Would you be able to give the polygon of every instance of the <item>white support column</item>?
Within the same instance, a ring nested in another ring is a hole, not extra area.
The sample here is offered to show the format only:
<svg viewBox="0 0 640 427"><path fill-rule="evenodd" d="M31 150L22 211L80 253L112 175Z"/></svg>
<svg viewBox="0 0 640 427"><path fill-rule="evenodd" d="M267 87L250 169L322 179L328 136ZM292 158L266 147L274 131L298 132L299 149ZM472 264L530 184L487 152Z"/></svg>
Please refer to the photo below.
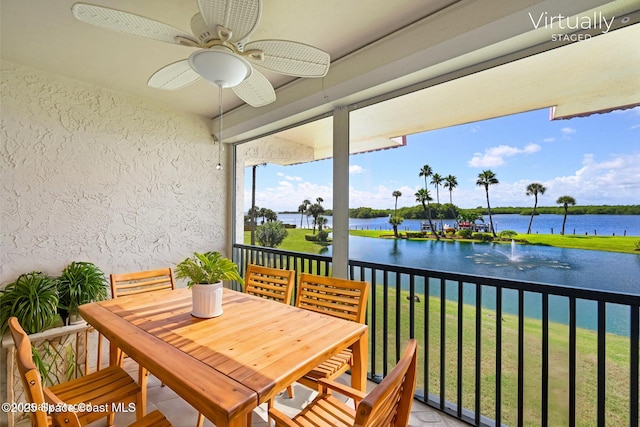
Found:
<svg viewBox="0 0 640 427"><path fill-rule="evenodd" d="M348 278L349 232L349 120L349 109L345 106L334 108L333 117L333 245L333 256L332 260L333 266L333 277Z"/></svg>

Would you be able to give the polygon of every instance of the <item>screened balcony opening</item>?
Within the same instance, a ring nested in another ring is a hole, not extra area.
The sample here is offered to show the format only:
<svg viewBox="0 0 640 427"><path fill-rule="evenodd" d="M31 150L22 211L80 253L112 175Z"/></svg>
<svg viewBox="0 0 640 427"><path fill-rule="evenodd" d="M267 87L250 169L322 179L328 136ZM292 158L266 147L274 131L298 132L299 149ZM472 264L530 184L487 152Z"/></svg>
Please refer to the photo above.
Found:
<svg viewBox="0 0 640 427"><path fill-rule="evenodd" d="M394 365L406 340L416 336L422 343L416 399L473 425L557 425L602 425L606 423L637 426L639 302L636 280L617 276L604 267L597 283L612 283L611 288L584 284L571 271L582 268L569 261L559 261L552 255L537 255L542 266L526 264L526 255L506 242L500 250L500 260L489 260L487 254L459 253L452 242L441 242L442 249L419 249L420 242L411 242L410 233L420 233L425 219L407 219L398 225L400 236L395 237L390 219L398 208L421 205L415 198L419 188L428 188L434 205L456 209L455 213L436 211L432 222L453 227L460 211L486 208L485 191L475 184L478 172L493 168L504 182L490 190L498 206L529 206L533 200L526 193L526 185L538 179L535 172L554 168L543 156L562 157L569 173L540 179L550 190L544 206L555 206L562 179L576 181L576 186L563 188L587 198L577 184L583 173L597 180L595 170L612 160L608 154L565 153L566 148L589 133L589 140L604 139L615 154L621 178L632 170L638 153L626 153L633 142L638 103L613 81L628 81L614 70L624 69L630 53L609 51L632 33L623 31L456 78L438 79L411 90L352 106L349 116L350 151L346 181L332 184L349 193L349 212L366 218L350 218L349 232L379 231L387 236L349 237L349 277L372 282L373 290L368 313L370 332L370 379L380 381ZM333 246L309 252L249 245L235 244L234 254L239 261L263 263L331 275ZM441 176L460 175L451 193L441 183L438 189L419 172L428 164ZM537 215L533 220L533 234L561 234L562 215L553 223L544 223ZM587 55L603 55L588 85L574 77L577 69L593 66L586 62ZM630 204L634 194L621 189L604 195L603 204ZM520 258L519 273L477 268L484 263L504 264ZM604 234L601 224L585 228L573 223L564 234ZM516 179L502 169L504 162L521 165L522 176ZM479 145L478 132L496 131L493 144ZM453 260L468 257L476 267L462 271ZM500 217L493 226L498 233L514 226ZM377 209L394 210L375 221L366 217ZM306 225L305 216L292 213L289 222ZM627 235L632 227L621 227L605 234ZM421 251L425 254L417 263L406 260ZM637 272L638 266L632 262L620 270ZM557 279L545 274L545 269L560 271ZM441 261L428 251L446 252ZM597 97L606 88L611 97ZM313 169L313 163L294 166ZM618 104L609 103L615 93ZM282 176L298 176L283 171Z"/></svg>

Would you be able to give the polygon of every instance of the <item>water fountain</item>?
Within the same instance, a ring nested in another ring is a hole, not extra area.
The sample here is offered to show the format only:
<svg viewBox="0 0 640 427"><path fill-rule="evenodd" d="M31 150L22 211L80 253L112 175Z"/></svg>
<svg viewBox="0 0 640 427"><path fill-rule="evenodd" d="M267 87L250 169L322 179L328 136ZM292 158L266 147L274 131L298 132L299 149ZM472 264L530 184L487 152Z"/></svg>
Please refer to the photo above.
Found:
<svg viewBox="0 0 640 427"><path fill-rule="evenodd" d="M512 261L518 261L520 257L517 253L516 250L516 244L515 240L512 239L511 242L511 251L509 255L506 256Z"/></svg>
<svg viewBox="0 0 640 427"><path fill-rule="evenodd" d="M468 256L475 264L490 266L500 268L514 268L518 270L528 270L543 267L557 269L570 269L571 267L568 263L559 261L556 259L546 257L540 254L528 252L526 253L520 253L517 248L517 243L511 239L510 247L510 251L504 251L496 247L502 247L503 244L497 243L491 245L493 250L486 252L477 252Z"/></svg>

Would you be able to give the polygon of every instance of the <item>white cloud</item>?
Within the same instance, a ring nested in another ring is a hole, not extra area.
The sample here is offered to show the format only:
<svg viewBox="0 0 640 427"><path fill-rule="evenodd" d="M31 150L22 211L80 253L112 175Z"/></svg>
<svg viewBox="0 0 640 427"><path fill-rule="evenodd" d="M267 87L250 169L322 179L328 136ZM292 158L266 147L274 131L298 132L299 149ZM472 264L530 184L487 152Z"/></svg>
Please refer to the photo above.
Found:
<svg viewBox="0 0 640 427"><path fill-rule="evenodd" d="M635 154L615 155L608 159L600 161L593 154L586 154L583 158L583 166L572 175L554 178L549 184L555 189L562 193L558 197L565 194L573 196L579 203L618 204L637 204L640 199L640 168L640 153Z"/></svg>
<svg viewBox="0 0 640 427"><path fill-rule="evenodd" d="M584 155L581 167L569 175L555 177L540 183L546 187L545 195L539 195L539 206L555 206L558 198L564 195L569 195L575 198L578 204L582 205L591 204L597 205L608 204L640 204L640 153L613 155L605 159L600 159L591 154ZM534 181L528 179L524 179L513 182L507 182L501 179L499 184L491 186L489 190L490 201L492 206L532 206L534 198L526 195L526 186ZM464 208L480 206L486 206L486 199L484 190L480 187L475 188L467 186L454 192L454 203Z"/></svg>
<svg viewBox="0 0 640 427"><path fill-rule="evenodd" d="M569 127L565 127L561 129L561 133L562 133L564 137L569 137L569 136L574 134L577 132L576 129Z"/></svg>
<svg viewBox="0 0 640 427"><path fill-rule="evenodd" d="M502 165L505 163L505 158L514 156L520 154L529 154L537 152L541 150L541 147L537 144L533 144L533 143L521 148L503 145L487 148L484 153L475 153L472 159L467 163L472 167L494 167Z"/></svg>
<svg viewBox="0 0 640 427"><path fill-rule="evenodd" d="M321 197L324 199L323 206L328 207L332 207L332 184L317 184L297 179L293 182L286 179L288 176L280 175L286 178L284 180L280 180L275 187L270 187L256 191L256 206L263 207L271 209L275 211L297 211L298 206L306 199L315 203L316 198ZM244 192L244 210L246 211L251 205L251 191L249 189Z"/></svg>
<svg viewBox="0 0 640 427"><path fill-rule="evenodd" d="M281 172L278 172L276 175L280 177L282 177L289 181L302 181L302 178L298 176L290 176L285 174Z"/></svg>
<svg viewBox="0 0 640 427"><path fill-rule="evenodd" d="M548 137L543 139L543 142L554 142L556 139L553 137Z"/></svg>
<svg viewBox="0 0 640 427"><path fill-rule="evenodd" d="M419 186L414 187L404 186L392 188L385 185L380 185L368 191L358 190L352 187L349 190L349 203L351 208L362 207L370 207L376 209L390 209L394 207L395 203L395 199L391 194L397 190L403 194L398 199L398 207L411 206L415 206L415 194L419 188Z"/></svg>
<svg viewBox="0 0 640 427"><path fill-rule="evenodd" d="M546 187L545 195L539 195L539 205L554 206L557 199L564 195L569 195L575 198L578 204L582 205L591 204L638 204L640 200L640 153L635 154L613 155L606 159L599 160L596 156L588 154L583 157L582 167L570 175L556 177L540 183ZM490 186L490 200L492 206L528 206L533 204L533 197L525 195L526 187L532 180L520 180L512 183L501 181L499 185ZM484 191L479 190L466 192L462 191L458 196L464 198L466 206L487 205L484 196Z"/></svg>
<svg viewBox="0 0 640 427"><path fill-rule="evenodd" d="M349 173L352 174L361 174L365 172L366 170L362 167L358 165L350 165L349 168Z"/></svg>

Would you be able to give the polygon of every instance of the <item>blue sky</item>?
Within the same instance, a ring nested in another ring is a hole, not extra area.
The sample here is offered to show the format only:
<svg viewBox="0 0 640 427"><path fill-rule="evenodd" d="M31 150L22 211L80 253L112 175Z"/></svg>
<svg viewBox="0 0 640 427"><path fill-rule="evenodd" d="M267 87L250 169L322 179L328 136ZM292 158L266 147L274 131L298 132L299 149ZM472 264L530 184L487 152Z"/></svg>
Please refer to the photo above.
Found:
<svg viewBox="0 0 640 427"><path fill-rule="evenodd" d="M533 206L533 197L525 195L527 185L536 181L547 188L545 195L539 195L539 206L554 206L557 198L566 194L574 197L578 205L640 204L640 106L633 109L566 120L549 121L549 108L407 136L406 147L350 156L350 207L394 208L393 190L401 190L398 207L416 205L414 193L424 186L424 179L417 176L425 163L442 176L451 174L457 177L458 186L453 192L453 203L463 208L486 206L484 189L475 185L478 174L486 169L492 170L500 182L490 188L491 206ZM256 205L278 211L295 211L304 199L324 198L324 207L332 208L332 161L326 160L301 165L289 166L267 165L257 169ZM251 182L250 168L246 170L245 206L250 206ZM440 188L440 203L449 202L449 191ZM429 183L429 191L436 200L436 189Z"/></svg>

